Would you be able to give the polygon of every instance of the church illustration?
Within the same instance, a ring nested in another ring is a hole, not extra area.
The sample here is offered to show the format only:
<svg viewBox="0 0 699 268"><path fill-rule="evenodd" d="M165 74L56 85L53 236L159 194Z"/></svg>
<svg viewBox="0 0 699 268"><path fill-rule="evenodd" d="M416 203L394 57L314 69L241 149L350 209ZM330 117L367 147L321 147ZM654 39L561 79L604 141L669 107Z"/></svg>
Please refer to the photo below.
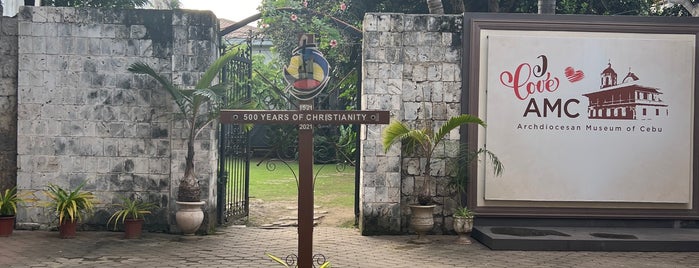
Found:
<svg viewBox="0 0 699 268"><path fill-rule="evenodd" d="M611 119L634 120L649 120L659 117L667 117L669 113L668 105L663 102L661 97L663 93L657 88L643 86L638 83L639 78L629 69L629 73L618 84L617 74L609 62L607 68L602 71L601 76L600 91L582 94L589 99L588 110L588 117L591 119Z"/></svg>

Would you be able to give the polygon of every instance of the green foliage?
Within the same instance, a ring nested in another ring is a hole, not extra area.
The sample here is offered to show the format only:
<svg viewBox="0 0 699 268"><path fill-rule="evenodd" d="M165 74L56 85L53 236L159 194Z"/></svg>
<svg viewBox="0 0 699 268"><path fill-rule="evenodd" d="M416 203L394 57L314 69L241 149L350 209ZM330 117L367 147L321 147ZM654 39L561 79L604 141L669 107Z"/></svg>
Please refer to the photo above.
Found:
<svg viewBox="0 0 699 268"><path fill-rule="evenodd" d="M150 214L153 209L157 208L156 204L149 202L145 202L139 199L123 197L121 197L121 203L116 204L114 205L117 209L112 215L109 219L107 225L112 222L114 222L114 230L116 230L119 222L123 223L127 219L143 219L145 215Z"/></svg>
<svg viewBox="0 0 699 268"><path fill-rule="evenodd" d="M11 216L16 214L17 204L23 201L21 197L17 193L16 187L12 187L14 188L6 189L4 193L0 192L0 216Z"/></svg>
<svg viewBox="0 0 699 268"><path fill-rule="evenodd" d="M473 161L478 159L479 155L484 154L489 159L493 169L493 174L500 176L504 170L504 165L495 154L485 148L481 148L477 150L470 150L466 144L461 144L459 150L459 154L456 161L457 170L455 175L451 177L447 185L449 187L456 190L459 204L463 206L463 194L467 192L467 188L469 181L470 168Z"/></svg>
<svg viewBox="0 0 699 268"><path fill-rule="evenodd" d="M469 218L473 218L474 217L474 213L472 211L465 207L460 207L456 209L453 215L455 217Z"/></svg>
<svg viewBox="0 0 699 268"><path fill-rule="evenodd" d="M417 156L425 158L425 164L421 174L425 177L421 192L418 197L418 201L422 206L432 202L431 197L430 184L431 178L431 159L435 149L443 140L449 132L465 124L477 124L486 127L485 123L477 117L467 114L463 114L451 118L434 133L429 124L425 123L426 127L412 129L407 124L397 121L392 121L384 130L382 134L383 139L382 143L386 152L389 150L392 145L398 142L402 142L402 150L409 154L415 153Z"/></svg>
<svg viewBox="0 0 699 268"><path fill-rule="evenodd" d="M289 97L283 91L286 86L282 73L283 65L281 65L279 61L273 59L267 62L264 55L253 55L252 91L251 95L260 106L259 109L268 110L281 110L288 109L289 102Z"/></svg>
<svg viewBox="0 0 699 268"><path fill-rule="evenodd" d="M139 7L143 7L150 2L147 0L42 0L41 3L42 6L69 7L87 7L104 8L127 9L131 9Z"/></svg>
<svg viewBox="0 0 699 268"><path fill-rule="evenodd" d="M635 0L637 1L621 0L595 1L573 0L557 0L556 5L556 13L561 14L584 14L607 15L640 15L645 16L650 15L651 6L655 0Z"/></svg>
<svg viewBox="0 0 699 268"><path fill-rule="evenodd" d="M339 128L340 134L339 139L337 143L339 156L338 159L341 159L354 165L354 156L356 155L357 151L356 141L357 137L357 132L353 130L353 127L348 125L340 125Z"/></svg>
<svg viewBox="0 0 699 268"><path fill-rule="evenodd" d="M63 223L65 219L70 222L75 221L81 221L83 213L91 213L93 209L95 196L91 192L83 191L82 190L86 183L86 180L73 190L67 190L53 184L49 184L44 192L47 197L51 200L46 207L54 208L59 220L59 224Z"/></svg>

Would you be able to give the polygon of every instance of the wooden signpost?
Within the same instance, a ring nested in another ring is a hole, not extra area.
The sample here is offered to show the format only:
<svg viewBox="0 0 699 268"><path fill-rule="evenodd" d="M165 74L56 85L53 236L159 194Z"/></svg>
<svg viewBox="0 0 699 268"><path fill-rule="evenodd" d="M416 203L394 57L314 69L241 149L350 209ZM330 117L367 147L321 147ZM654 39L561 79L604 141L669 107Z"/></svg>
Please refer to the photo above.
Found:
<svg viewBox="0 0 699 268"><path fill-rule="evenodd" d="M293 88L290 92L299 100L299 110L282 111L240 110L222 110L220 120L222 124L248 123L257 124L291 124L298 125L299 180L298 199L298 267L305 268L313 268L313 238L314 212L313 167L313 124L333 125L356 124L388 124L390 113L386 111L353 111L313 110L313 98L320 92L327 82L329 66L320 53L315 48L312 35L305 35L300 38L299 48L295 49L296 54L285 70L286 79ZM322 75L317 74L322 71Z"/></svg>

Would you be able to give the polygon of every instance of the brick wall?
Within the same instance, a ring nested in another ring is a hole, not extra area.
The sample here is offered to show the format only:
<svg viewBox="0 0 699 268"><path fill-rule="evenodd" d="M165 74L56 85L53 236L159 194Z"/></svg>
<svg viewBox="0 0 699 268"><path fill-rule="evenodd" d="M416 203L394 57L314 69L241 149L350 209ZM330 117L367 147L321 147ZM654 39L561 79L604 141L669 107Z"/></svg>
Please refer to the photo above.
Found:
<svg viewBox="0 0 699 268"><path fill-rule="evenodd" d="M17 126L17 76L18 54L17 19L4 17L0 16L0 191L3 191L16 185L16 158Z"/></svg>
<svg viewBox="0 0 699 268"><path fill-rule="evenodd" d="M380 14L368 13L364 17L362 109L390 110L392 119L403 121L412 126L419 126L429 121L436 129L450 117L460 115L461 77L461 40L462 16L455 15L439 16L430 15ZM381 144L381 132L385 126L379 125L371 125L361 128L362 150L360 165L361 171L361 198L360 227L363 234L406 233L408 227L410 211L408 205L416 203L418 190L422 183L419 164L425 160L401 155L400 146L394 146L386 154ZM453 166L446 164L458 154L459 135L455 130L436 152L432 160L432 175L436 178L431 186L439 204L435 209L435 233L451 230L451 213L456 204L453 192L446 187L447 176L453 172Z"/></svg>
<svg viewBox="0 0 699 268"><path fill-rule="evenodd" d="M209 12L146 10L119 10L75 8L26 7L18 13L19 53L18 97L17 184L21 190L33 193L39 198L45 199L41 191L50 183L72 188L87 179L87 189L96 193L100 203L97 213L87 221L87 227L102 228L109 215L106 205L117 201L119 196L134 195L159 204L162 208L146 222L151 230L175 231L174 214L177 183L184 169L186 126L173 115L176 109L170 96L151 78L126 71L130 64L140 61L148 63L160 73L172 78L177 85L193 86L201 74L217 56L217 24L215 16ZM211 128L202 133L196 145L197 170L203 190L202 199L207 201L207 221L201 229L206 230L215 226L215 197L211 186L216 180L216 136ZM56 222L51 210L30 203L19 216L18 222L39 223L44 228Z"/></svg>

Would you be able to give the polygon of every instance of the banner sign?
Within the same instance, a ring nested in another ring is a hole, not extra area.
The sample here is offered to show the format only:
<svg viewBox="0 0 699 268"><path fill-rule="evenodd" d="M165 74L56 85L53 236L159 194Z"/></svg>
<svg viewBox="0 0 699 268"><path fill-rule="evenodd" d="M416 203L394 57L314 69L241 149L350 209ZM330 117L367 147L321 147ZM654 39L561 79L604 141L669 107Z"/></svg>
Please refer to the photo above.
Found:
<svg viewBox="0 0 699 268"><path fill-rule="evenodd" d="M483 200L519 201L668 203L689 204L692 200L695 79L696 35L689 34L490 30L481 30L480 35L480 115L488 124L482 139L488 150L497 154L507 169L500 177L485 172Z"/></svg>
<svg viewBox="0 0 699 268"><path fill-rule="evenodd" d="M354 111L340 110L336 111L328 110L291 110L287 111L281 110L223 110L220 120L223 124L239 123L276 124L378 124L387 124L389 121L390 113L387 111Z"/></svg>

